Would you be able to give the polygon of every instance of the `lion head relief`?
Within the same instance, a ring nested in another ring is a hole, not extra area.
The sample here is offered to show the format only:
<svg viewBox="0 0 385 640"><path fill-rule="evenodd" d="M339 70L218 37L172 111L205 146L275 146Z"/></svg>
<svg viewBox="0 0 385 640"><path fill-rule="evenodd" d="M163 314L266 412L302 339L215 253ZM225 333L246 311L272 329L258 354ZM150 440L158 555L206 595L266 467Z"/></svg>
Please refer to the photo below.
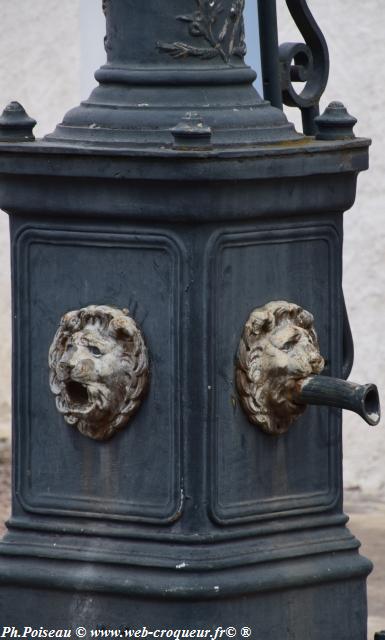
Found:
<svg viewBox="0 0 385 640"><path fill-rule="evenodd" d="M293 396L299 382L314 374L319 374L324 366L324 361L319 351L319 347L312 314L293 303L282 301L273 301L253 311L246 322L238 350L236 366L236 384L242 405L250 421L259 426L267 433L272 434L284 433L292 422L304 411L305 407L294 402Z"/></svg>
<svg viewBox="0 0 385 640"><path fill-rule="evenodd" d="M81 309L68 312L63 316L49 351L50 387L56 398L57 409L63 415L66 422L77 427L82 434L97 440L106 440L125 425L139 407L147 386L149 375L148 354L141 331L126 309L121 310L110 306L100 306L92 305Z"/></svg>

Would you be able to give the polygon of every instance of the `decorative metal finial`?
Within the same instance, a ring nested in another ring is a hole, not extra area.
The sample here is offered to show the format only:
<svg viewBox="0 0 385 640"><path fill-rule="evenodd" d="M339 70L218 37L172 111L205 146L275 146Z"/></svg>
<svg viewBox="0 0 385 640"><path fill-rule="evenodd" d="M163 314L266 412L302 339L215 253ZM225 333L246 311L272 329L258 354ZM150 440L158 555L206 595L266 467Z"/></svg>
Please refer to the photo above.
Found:
<svg viewBox="0 0 385 640"><path fill-rule="evenodd" d="M349 114L343 103L336 101L332 101L328 106L322 115L315 118L315 122L318 129L316 136L317 140L328 140L351 139L355 138L353 128L357 122L357 119Z"/></svg>
<svg viewBox="0 0 385 640"><path fill-rule="evenodd" d="M14 101L8 104L0 117L0 141L34 141L33 129L36 125L36 121L28 116L25 110L19 102Z"/></svg>

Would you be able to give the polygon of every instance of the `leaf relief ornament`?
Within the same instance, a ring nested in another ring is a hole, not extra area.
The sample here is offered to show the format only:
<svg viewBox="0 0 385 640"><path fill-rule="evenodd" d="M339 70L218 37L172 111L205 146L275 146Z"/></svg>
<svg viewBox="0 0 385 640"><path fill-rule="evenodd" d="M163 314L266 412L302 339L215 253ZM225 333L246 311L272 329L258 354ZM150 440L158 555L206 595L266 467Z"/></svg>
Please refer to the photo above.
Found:
<svg viewBox="0 0 385 640"><path fill-rule="evenodd" d="M207 46L193 46L187 43L177 41L172 43L158 42L157 46L160 51L167 53L175 59L193 57L208 60L220 57L227 64L232 56L243 58L246 53L245 35L243 14L246 0L233 0L228 12L224 10L223 3L219 0L195 0L197 8L193 13L177 16L178 20L187 24L189 33L192 37L201 38Z"/></svg>

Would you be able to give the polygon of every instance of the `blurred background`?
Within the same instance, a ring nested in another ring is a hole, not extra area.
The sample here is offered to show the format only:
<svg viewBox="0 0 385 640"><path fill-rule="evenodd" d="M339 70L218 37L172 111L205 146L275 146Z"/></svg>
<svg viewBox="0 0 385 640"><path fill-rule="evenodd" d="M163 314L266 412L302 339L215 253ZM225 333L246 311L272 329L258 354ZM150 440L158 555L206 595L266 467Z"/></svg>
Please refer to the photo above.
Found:
<svg viewBox="0 0 385 640"><path fill-rule="evenodd" d="M358 120L355 135L373 138L370 154L370 171L359 175L357 201L352 210L345 214L344 290L355 346L355 363L350 379L359 382L376 382L384 402L385 381L383 324L385 320L385 123L383 92L385 81L385 3L381 0L309 0L309 5L328 42L331 63L330 80L321 103L322 110L333 100L340 100ZM39 137L53 130L68 109L87 97L95 84L92 72L106 60L103 47L104 19L101 8L102 0L1 0L0 73L0 111L12 100L20 101L29 115L39 121L34 134ZM385 626L385 550L381 534L385 529L385 446L384 427L370 428L357 416L344 412L344 466L346 510L353 514L352 528L364 542L368 555L376 561L376 571L370 582L371 614L371 631ZM0 220L0 436L3 442L3 463L1 470L3 501L8 501L9 487L7 460L10 434L11 321L8 224L7 215L1 214ZM259 71L258 27L256 0L246 0L246 26L249 64ZM277 0L279 16L279 41L302 41L287 10L284 0ZM295 109L287 109L287 116L300 127L300 118Z"/></svg>

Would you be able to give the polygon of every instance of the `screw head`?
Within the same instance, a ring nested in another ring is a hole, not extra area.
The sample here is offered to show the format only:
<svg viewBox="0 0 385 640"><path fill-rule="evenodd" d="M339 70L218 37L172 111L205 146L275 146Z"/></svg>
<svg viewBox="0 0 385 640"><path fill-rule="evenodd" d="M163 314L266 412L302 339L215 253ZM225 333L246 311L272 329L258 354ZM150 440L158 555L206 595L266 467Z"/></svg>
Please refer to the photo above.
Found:
<svg viewBox="0 0 385 640"><path fill-rule="evenodd" d="M187 112L179 124L171 129L171 132L174 138L174 148L195 148L210 147L212 131L210 127L204 124L202 117L197 112Z"/></svg>

